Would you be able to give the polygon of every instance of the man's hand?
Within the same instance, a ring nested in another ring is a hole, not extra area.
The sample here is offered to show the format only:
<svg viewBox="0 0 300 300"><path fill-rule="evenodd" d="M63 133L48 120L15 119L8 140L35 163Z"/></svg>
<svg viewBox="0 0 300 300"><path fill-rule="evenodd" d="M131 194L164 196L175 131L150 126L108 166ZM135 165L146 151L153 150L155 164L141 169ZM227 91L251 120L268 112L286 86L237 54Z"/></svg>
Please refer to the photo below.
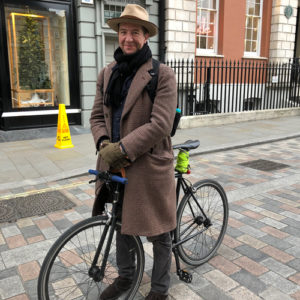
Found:
<svg viewBox="0 0 300 300"><path fill-rule="evenodd" d="M103 160L113 169L119 170L120 169L124 167L130 166L130 162L126 156L121 150L121 147L119 142L115 143L108 143L103 147L101 147L101 149L99 153Z"/></svg>

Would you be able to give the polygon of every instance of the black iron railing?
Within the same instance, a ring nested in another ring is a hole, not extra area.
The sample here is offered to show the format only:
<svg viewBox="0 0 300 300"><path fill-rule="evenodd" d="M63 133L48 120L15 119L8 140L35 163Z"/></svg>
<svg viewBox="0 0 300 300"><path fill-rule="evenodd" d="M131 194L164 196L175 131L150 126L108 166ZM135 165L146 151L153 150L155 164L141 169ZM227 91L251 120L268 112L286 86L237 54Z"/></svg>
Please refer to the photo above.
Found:
<svg viewBox="0 0 300 300"><path fill-rule="evenodd" d="M238 112L253 110L278 109L294 107L300 107L300 68L299 59L294 59L286 63L272 63L249 61L230 61L218 60L214 61L200 60L193 61L181 60L168 61L167 64L175 70L177 80L178 98L179 105L184 115L190 115Z"/></svg>

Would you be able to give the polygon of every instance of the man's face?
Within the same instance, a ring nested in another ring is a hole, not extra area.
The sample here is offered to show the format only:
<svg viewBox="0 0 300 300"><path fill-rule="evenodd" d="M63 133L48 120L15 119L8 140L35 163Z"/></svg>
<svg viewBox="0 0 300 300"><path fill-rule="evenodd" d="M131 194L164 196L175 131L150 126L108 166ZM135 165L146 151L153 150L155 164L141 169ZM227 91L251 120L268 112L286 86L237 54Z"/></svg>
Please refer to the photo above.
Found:
<svg viewBox="0 0 300 300"><path fill-rule="evenodd" d="M142 26L128 23L121 23L119 26L118 39L119 37L119 45L125 55L133 54L142 48L144 44L145 44L149 37L149 33L144 33Z"/></svg>

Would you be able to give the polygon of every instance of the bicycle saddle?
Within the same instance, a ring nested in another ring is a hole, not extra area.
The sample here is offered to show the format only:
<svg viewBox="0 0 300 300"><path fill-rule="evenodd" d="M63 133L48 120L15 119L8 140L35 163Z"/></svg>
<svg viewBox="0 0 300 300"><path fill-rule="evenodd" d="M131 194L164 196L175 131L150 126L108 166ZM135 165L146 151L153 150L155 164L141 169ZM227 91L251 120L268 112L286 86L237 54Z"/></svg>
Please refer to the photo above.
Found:
<svg viewBox="0 0 300 300"><path fill-rule="evenodd" d="M200 141L198 140L188 140L182 144L173 145L173 149L181 149L189 151L187 150L189 150L198 148L200 144Z"/></svg>

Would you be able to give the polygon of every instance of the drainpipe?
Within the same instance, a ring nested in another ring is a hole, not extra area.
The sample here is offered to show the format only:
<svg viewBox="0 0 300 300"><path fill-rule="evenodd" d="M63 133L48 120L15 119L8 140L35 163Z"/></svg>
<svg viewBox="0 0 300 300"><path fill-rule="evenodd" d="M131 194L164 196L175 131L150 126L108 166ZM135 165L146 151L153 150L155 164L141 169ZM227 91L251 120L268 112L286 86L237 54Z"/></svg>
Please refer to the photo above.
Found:
<svg viewBox="0 0 300 300"><path fill-rule="evenodd" d="M160 0L162 1L159 1L159 40L159 59L161 62L165 62L165 54L166 50L165 41L165 13L166 9L165 0Z"/></svg>

